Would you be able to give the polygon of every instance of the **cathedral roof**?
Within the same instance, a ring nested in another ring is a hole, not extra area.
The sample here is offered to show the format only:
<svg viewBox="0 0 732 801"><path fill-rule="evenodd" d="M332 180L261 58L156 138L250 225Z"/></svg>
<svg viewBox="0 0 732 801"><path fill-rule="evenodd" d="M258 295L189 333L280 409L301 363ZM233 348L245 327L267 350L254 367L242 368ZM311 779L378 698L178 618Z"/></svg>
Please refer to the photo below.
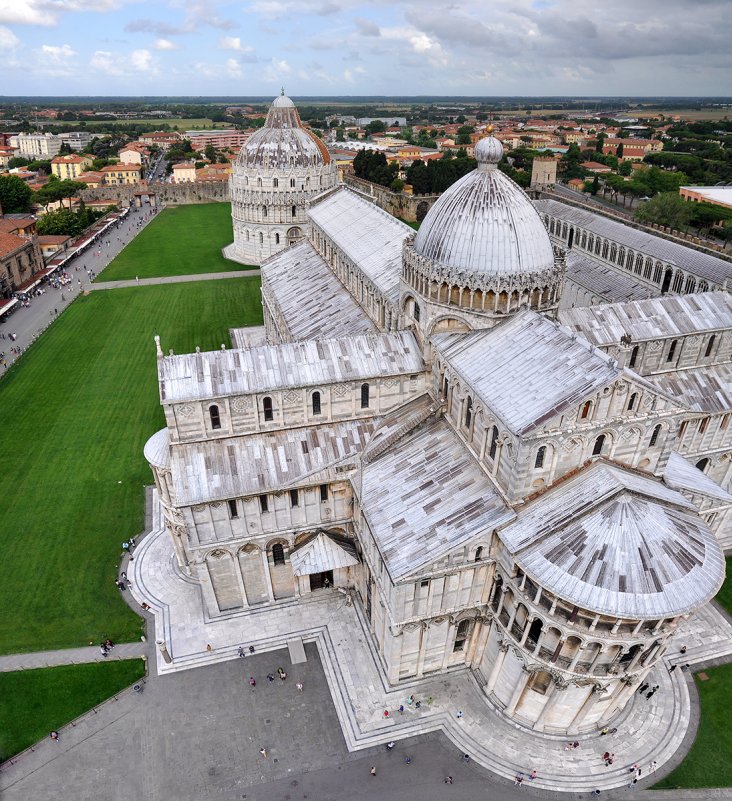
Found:
<svg viewBox="0 0 732 801"><path fill-rule="evenodd" d="M566 253L565 259L566 267L566 281L575 284L601 298L608 303L642 300L653 296L653 288L638 282L633 274L623 272L583 252L575 250L571 250ZM565 310L560 309L560 318Z"/></svg>
<svg viewBox="0 0 732 801"><path fill-rule="evenodd" d="M266 168L286 170L299 167L320 166L330 162L330 156L323 142L317 137L303 127L297 109L290 98L282 95L274 100L268 112L265 125L253 134L243 146L237 158L235 169L250 168Z"/></svg>
<svg viewBox="0 0 732 801"><path fill-rule="evenodd" d="M482 470L451 427L441 418L431 417L363 465L360 505L390 576L395 580L408 576L483 536L488 544L493 529L513 518L514 514L503 501L495 486ZM417 400L384 422L396 430L401 416L413 414Z"/></svg>
<svg viewBox="0 0 732 801"><path fill-rule="evenodd" d="M710 414L728 412L732 407L732 362L650 375L645 379L660 391L676 399L677 402L692 411Z"/></svg>
<svg viewBox="0 0 732 801"><path fill-rule="evenodd" d="M446 190L428 212L414 239L414 251L441 267L459 272L489 276L502 276L543 273L554 268L554 251L544 224L524 191L497 167L503 152L501 142L488 136L477 143L475 150L478 167Z"/></svg>
<svg viewBox="0 0 732 801"><path fill-rule="evenodd" d="M438 334L432 338L436 348L489 409L499 416L509 430L517 434L530 430L573 406L613 380L622 372L616 361L569 330L530 310L524 310L493 329L476 331L464 334Z"/></svg>
<svg viewBox="0 0 732 801"><path fill-rule="evenodd" d="M276 431L268 433L176 444L171 447L171 473L176 506L186 506L254 495L296 487L301 484L311 485L336 478L335 466L348 457L355 458L361 452L374 428L374 417L359 420Z"/></svg>
<svg viewBox="0 0 732 801"><path fill-rule="evenodd" d="M159 386L162 403L172 403L263 392L286 388L295 388L364 380L376 377L420 373L424 368L422 354L413 334L408 331L389 333L361 334L330 339L301 341L272 345L267 344L243 349L234 349L166 356L158 359Z"/></svg>
<svg viewBox="0 0 732 801"><path fill-rule="evenodd" d="M690 501L654 478L598 461L571 478L559 483L519 512L517 520L499 531L499 536L520 567L540 585L566 602L600 614L628 619L648 619L677 616L700 607L715 595L724 579L725 560L716 538Z"/></svg>
<svg viewBox="0 0 732 801"><path fill-rule="evenodd" d="M402 264L402 250L404 241L414 233L412 229L378 206L349 189L343 187L312 204L308 213L313 222L333 240L341 252L354 263L393 305L399 304L399 287Z"/></svg>
<svg viewBox="0 0 732 801"><path fill-rule="evenodd" d="M732 495L725 490L709 477L676 451L672 451L663 473L663 478L666 484L681 491L686 491L694 495L702 495L732 504Z"/></svg>
<svg viewBox="0 0 732 801"><path fill-rule="evenodd" d="M345 538L324 531L320 531L308 540L296 546L290 553L290 559L293 575L302 576L358 565L359 561L354 544Z"/></svg>
<svg viewBox="0 0 732 801"><path fill-rule="evenodd" d="M607 304L560 310L560 318L563 323L576 330L591 342L600 346L618 344L623 336L627 335L635 342L677 337L692 334L732 328L732 296L727 292L718 291L677 296L656 297L632 302Z"/></svg>
<svg viewBox="0 0 732 801"><path fill-rule="evenodd" d="M377 329L375 325L307 239L274 255L262 264L262 285L265 301L276 304L276 319L285 325L289 336L295 340L331 338L356 334L376 333Z"/></svg>

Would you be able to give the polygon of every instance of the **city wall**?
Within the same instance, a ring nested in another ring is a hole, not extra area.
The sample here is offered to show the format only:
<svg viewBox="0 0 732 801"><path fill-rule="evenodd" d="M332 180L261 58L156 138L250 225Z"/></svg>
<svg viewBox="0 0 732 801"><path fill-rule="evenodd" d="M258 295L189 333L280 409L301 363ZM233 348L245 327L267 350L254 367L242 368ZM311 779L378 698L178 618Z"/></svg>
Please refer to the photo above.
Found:
<svg viewBox="0 0 732 801"><path fill-rule="evenodd" d="M393 215L399 217L408 222L421 222L431 207L440 195L416 195L394 192L383 186L347 174L343 177L345 185L372 198L376 204Z"/></svg>
<svg viewBox="0 0 732 801"><path fill-rule="evenodd" d="M208 182L179 184L157 183L148 186L145 182L134 185L104 186L96 188L85 189L80 193L84 201L110 199L120 206L129 205L134 201L136 196L146 203L148 193L155 194L157 205L173 205L215 202L230 202L229 182Z"/></svg>

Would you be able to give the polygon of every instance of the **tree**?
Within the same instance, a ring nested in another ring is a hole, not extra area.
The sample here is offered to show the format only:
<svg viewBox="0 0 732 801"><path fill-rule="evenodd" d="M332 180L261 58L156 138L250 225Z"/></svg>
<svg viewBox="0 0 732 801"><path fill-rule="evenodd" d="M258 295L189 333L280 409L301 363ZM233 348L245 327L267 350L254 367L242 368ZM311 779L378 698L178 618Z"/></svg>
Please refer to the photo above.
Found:
<svg viewBox="0 0 732 801"><path fill-rule="evenodd" d="M29 210L32 191L22 179L15 175L0 175L0 207L4 213L23 213Z"/></svg>
<svg viewBox="0 0 732 801"><path fill-rule="evenodd" d="M599 187L599 178L597 174L595 174L592 184L590 192L593 196L597 194Z"/></svg>
<svg viewBox="0 0 732 801"><path fill-rule="evenodd" d="M216 159L216 150L213 144L207 144L204 150L204 154L206 158L210 163L214 163Z"/></svg>
<svg viewBox="0 0 732 801"><path fill-rule="evenodd" d="M430 179L426 163L418 159L411 164L406 173L407 182L411 185L415 194L428 194L430 191Z"/></svg>
<svg viewBox="0 0 732 801"><path fill-rule="evenodd" d="M58 155L68 155L72 153L72 151L68 143L64 141L61 145L60 148Z"/></svg>
<svg viewBox="0 0 732 801"><path fill-rule="evenodd" d="M676 230L682 230L689 224L693 211L690 204L674 192L664 192L658 194L638 208L635 214L636 219L641 222L666 226Z"/></svg>
<svg viewBox="0 0 732 801"><path fill-rule="evenodd" d="M602 153L603 151L604 143L607 137L605 133L601 133L597 135L596 144L596 148L597 152Z"/></svg>
<svg viewBox="0 0 732 801"><path fill-rule="evenodd" d="M615 156L619 159L623 158L624 147L622 142L617 146Z"/></svg>
<svg viewBox="0 0 732 801"><path fill-rule="evenodd" d="M456 118L456 122L462 125L466 122L466 117L462 114L461 114Z"/></svg>
<svg viewBox="0 0 732 801"><path fill-rule="evenodd" d="M7 165L8 169L12 169L26 166L30 163L28 159L21 157L14 157L9 160Z"/></svg>
<svg viewBox="0 0 732 801"><path fill-rule="evenodd" d="M395 178L390 185L390 189L395 192L400 192L404 189L405 183L404 181L398 178Z"/></svg>
<svg viewBox="0 0 732 801"><path fill-rule="evenodd" d="M336 131L336 140L337 142L341 142L345 141L344 130L343 128L337 128Z"/></svg>
<svg viewBox="0 0 732 801"><path fill-rule="evenodd" d="M369 137L376 133L381 133L385 131L387 126L382 120L374 119L365 127L366 132Z"/></svg>
<svg viewBox="0 0 732 801"><path fill-rule="evenodd" d="M618 167L618 171L621 176L629 176L633 173L633 168L631 162L627 161L623 161Z"/></svg>

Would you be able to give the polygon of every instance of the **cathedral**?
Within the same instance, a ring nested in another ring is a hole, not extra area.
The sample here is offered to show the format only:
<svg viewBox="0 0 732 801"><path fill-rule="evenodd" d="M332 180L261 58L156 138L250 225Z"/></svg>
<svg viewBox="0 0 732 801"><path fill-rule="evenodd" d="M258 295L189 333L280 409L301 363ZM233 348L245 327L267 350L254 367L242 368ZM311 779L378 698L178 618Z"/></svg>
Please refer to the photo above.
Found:
<svg viewBox="0 0 732 801"><path fill-rule="evenodd" d="M534 202L498 168L503 145L490 135L476 144L477 169L444 191L416 232L337 180L326 150L303 130L293 102L283 95L274 101L265 126L243 147L232 182L233 258L261 265L264 328L233 330L234 348L166 356L157 340L157 370L166 424L145 446L178 565L200 588L206 618L213 621L285 600L306 603L315 593L342 592L362 609L390 685L445 671L471 670L487 699L508 718L535 731L570 735L594 730L611 722L664 654L680 623L712 600L724 580L723 546L731 543L732 300L721 282L681 284L654 255L649 234L607 232L596 255L609 260L612 246L626 283L637 280L642 296L608 303L593 284L594 300L583 305L581 275L568 276L569 262L595 256L596 220L571 218L556 200ZM706 270L692 250L686 250L686 275Z"/></svg>

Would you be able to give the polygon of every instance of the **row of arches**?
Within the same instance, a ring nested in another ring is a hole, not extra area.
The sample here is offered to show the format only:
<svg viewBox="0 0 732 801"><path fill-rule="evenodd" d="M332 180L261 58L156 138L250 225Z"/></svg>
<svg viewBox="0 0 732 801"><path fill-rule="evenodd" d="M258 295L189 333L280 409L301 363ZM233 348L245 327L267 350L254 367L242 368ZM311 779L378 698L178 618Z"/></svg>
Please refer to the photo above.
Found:
<svg viewBox="0 0 732 801"><path fill-rule="evenodd" d="M655 284L661 288L661 293L690 294L696 292L705 292L709 290L709 283L664 262L638 252L605 238L582 229L576 229L570 224L545 214L544 219L545 224L550 233L565 241L569 250L574 246L590 254L598 257L624 270Z"/></svg>
<svg viewBox="0 0 732 801"><path fill-rule="evenodd" d="M284 235L278 231L255 229L240 227L235 230L239 237L240 241L261 245L268 244L278 246L291 246L296 244L302 240L303 236L303 230L298 226L294 226L286 230Z"/></svg>

